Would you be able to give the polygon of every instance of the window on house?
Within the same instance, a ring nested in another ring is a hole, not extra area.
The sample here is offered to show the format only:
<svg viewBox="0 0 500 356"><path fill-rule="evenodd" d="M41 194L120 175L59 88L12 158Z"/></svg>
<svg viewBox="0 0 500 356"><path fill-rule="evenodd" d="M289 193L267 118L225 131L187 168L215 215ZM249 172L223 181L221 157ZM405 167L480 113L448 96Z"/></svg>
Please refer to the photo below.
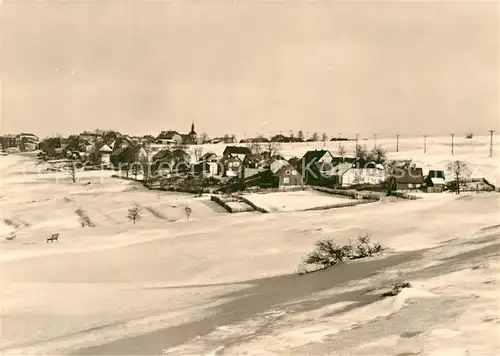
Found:
<svg viewBox="0 0 500 356"><path fill-rule="evenodd" d="M292 171L292 175L296 176L297 175L297 171Z"/></svg>
<svg viewBox="0 0 500 356"><path fill-rule="evenodd" d="M283 181L285 184L289 184L289 178L288 177L284 177Z"/></svg>
<svg viewBox="0 0 500 356"><path fill-rule="evenodd" d="M413 188L413 184L409 183L408 186L408 188Z"/></svg>
<svg viewBox="0 0 500 356"><path fill-rule="evenodd" d="M291 175L291 171L289 170L288 170L284 173L287 175Z"/></svg>

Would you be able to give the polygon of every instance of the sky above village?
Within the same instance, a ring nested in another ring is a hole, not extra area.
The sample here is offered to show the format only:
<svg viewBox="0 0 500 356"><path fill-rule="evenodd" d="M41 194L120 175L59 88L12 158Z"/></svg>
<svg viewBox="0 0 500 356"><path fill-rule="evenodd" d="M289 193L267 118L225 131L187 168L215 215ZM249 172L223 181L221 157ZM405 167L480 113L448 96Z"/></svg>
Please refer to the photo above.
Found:
<svg viewBox="0 0 500 356"><path fill-rule="evenodd" d="M212 137L234 132L238 137L302 130L306 132L326 132L331 136L373 135L428 135L466 132L483 133L499 127L498 7L493 3L338 2L262 1L255 3L239 1L139 2L64 3L5 0L1 6L3 83L1 133L13 133L31 131L42 137L56 133L68 134L88 129L114 129L133 134L156 134L168 128L187 133L193 120L199 133L206 132Z"/></svg>

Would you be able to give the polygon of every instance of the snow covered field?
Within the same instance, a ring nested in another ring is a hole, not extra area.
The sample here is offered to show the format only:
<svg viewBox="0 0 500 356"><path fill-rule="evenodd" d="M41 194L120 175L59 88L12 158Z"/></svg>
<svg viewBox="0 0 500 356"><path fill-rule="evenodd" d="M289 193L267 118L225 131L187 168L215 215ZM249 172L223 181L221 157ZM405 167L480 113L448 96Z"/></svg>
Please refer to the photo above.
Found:
<svg viewBox="0 0 500 356"><path fill-rule="evenodd" d="M399 355L494 355L500 353L497 332L500 324L498 295L500 266L498 260L500 241L499 195L495 193L469 194L428 194L418 201L383 201L349 208L277 214L246 213L236 214L223 213L205 197L149 191L131 182L85 172L73 183L61 173L37 174L29 160L15 155L0 156L0 307L0 350L4 355L67 354L106 355ZM488 139L479 137L462 142L456 137L455 157L449 154L448 138L429 140L428 154L424 155L418 139L400 140L400 153L390 152L391 157L421 159L425 168L440 166L455 158L468 160L475 174L498 184L498 158L488 158ZM300 276L294 274L298 264L319 238L334 238L339 245L366 233L389 249L380 257L352 262L323 271ZM411 282L412 287L393 298L381 299L379 295L400 280ZM127 217L128 209L135 204L142 206L142 218L134 225ZM283 146L284 154L299 156L311 146ZM77 208L84 212L95 226L81 228ZM53 232L60 232L60 243L44 243ZM185 219L183 208L190 205L193 212L189 222ZM377 142L392 151L393 140ZM10 242L5 239L14 228L18 237Z"/></svg>
<svg viewBox="0 0 500 356"><path fill-rule="evenodd" d="M250 194L244 196L257 206L271 212L283 212L300 211L313 208L317 208L345 203L352 199L333 196L329 194L313 191L295 191L293 192L281 192L261 194Z"/></svg>

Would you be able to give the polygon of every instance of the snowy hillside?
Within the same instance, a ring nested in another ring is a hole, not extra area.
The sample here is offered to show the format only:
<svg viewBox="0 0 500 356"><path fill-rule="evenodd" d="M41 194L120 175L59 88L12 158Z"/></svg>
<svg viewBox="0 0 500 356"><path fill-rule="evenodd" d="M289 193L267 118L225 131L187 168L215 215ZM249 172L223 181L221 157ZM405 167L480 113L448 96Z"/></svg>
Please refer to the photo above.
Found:
<svg viewBox="0 0 500 356"><path fill-rule="evenodd" d="M1 326L0 351L5 355L51 354L122 355L160 354L171 355L443 355L492 355L500 353L497 340L498 310L500 221L498 213L500 199L497 193L467 194L425 194L423 199L412 201L387 200L353 207L319 211L271 213L225 213L207 197L196 198L191 195L150 191L136 184L94 172L81 172L75 184L63 173L36 174L37 168L27 157L0 155L0 284ZM400 152L394 152L395 140L378 140L393 158L412 158L428 169L438 167L453 159L466 159L474 169L474 174L499 184L499 146L495 145L493 158L488 157L489 138L477 137L471 140L455 139L455 155L451 156L448 138L428 138L428 149L424 156L421 139L400 139ZM299 276L294 273L299 263L319 239L332 238L341 245L366 233L388 248L382 256L348 263L315 273ZM322 148L322 144L281 145L284 157L300 156L310 148ZM381 299L380 294L402 279L412 285L393 298ZM129 207L140 206L141 217L135 224L127 218ZM60 242L46 243L47 236L60 232ZM224 145L211 145L203 148L221 153ZM184 214L186 205L192 208L191 219L187 220ZM84 216L93 226L80 227ZM15 240L5 240L13 230L17 234ZM268 201L278 207L286 205L279 200ZM348 153L354 142L345 143ZM338 143L328 142L333 151Z"/></svg>

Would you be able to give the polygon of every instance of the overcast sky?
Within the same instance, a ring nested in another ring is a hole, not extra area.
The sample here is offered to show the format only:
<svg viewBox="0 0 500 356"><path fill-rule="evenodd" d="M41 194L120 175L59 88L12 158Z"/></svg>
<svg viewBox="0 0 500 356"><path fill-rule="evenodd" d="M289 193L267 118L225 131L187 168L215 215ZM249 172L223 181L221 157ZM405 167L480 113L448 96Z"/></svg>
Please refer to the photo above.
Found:
<svg viewBox="0 0 500 356"><path fill-rule="evenodd" d="M3 132L32 131L43 137L55 132L67 134L88 129L115 129L134 134L156 133L170 128L185 133L194 119L198 133L206 131L210 136L234 133L238 136L293 130L326 132L330 135L373 135L447 134L472 131L478 134L499 126L498 10L496 4L432 3L299 3L290 1L251 3L204 1L157 3L18 3L5 1L1 7L3 34L2 52L3 64Z"/></svg>

